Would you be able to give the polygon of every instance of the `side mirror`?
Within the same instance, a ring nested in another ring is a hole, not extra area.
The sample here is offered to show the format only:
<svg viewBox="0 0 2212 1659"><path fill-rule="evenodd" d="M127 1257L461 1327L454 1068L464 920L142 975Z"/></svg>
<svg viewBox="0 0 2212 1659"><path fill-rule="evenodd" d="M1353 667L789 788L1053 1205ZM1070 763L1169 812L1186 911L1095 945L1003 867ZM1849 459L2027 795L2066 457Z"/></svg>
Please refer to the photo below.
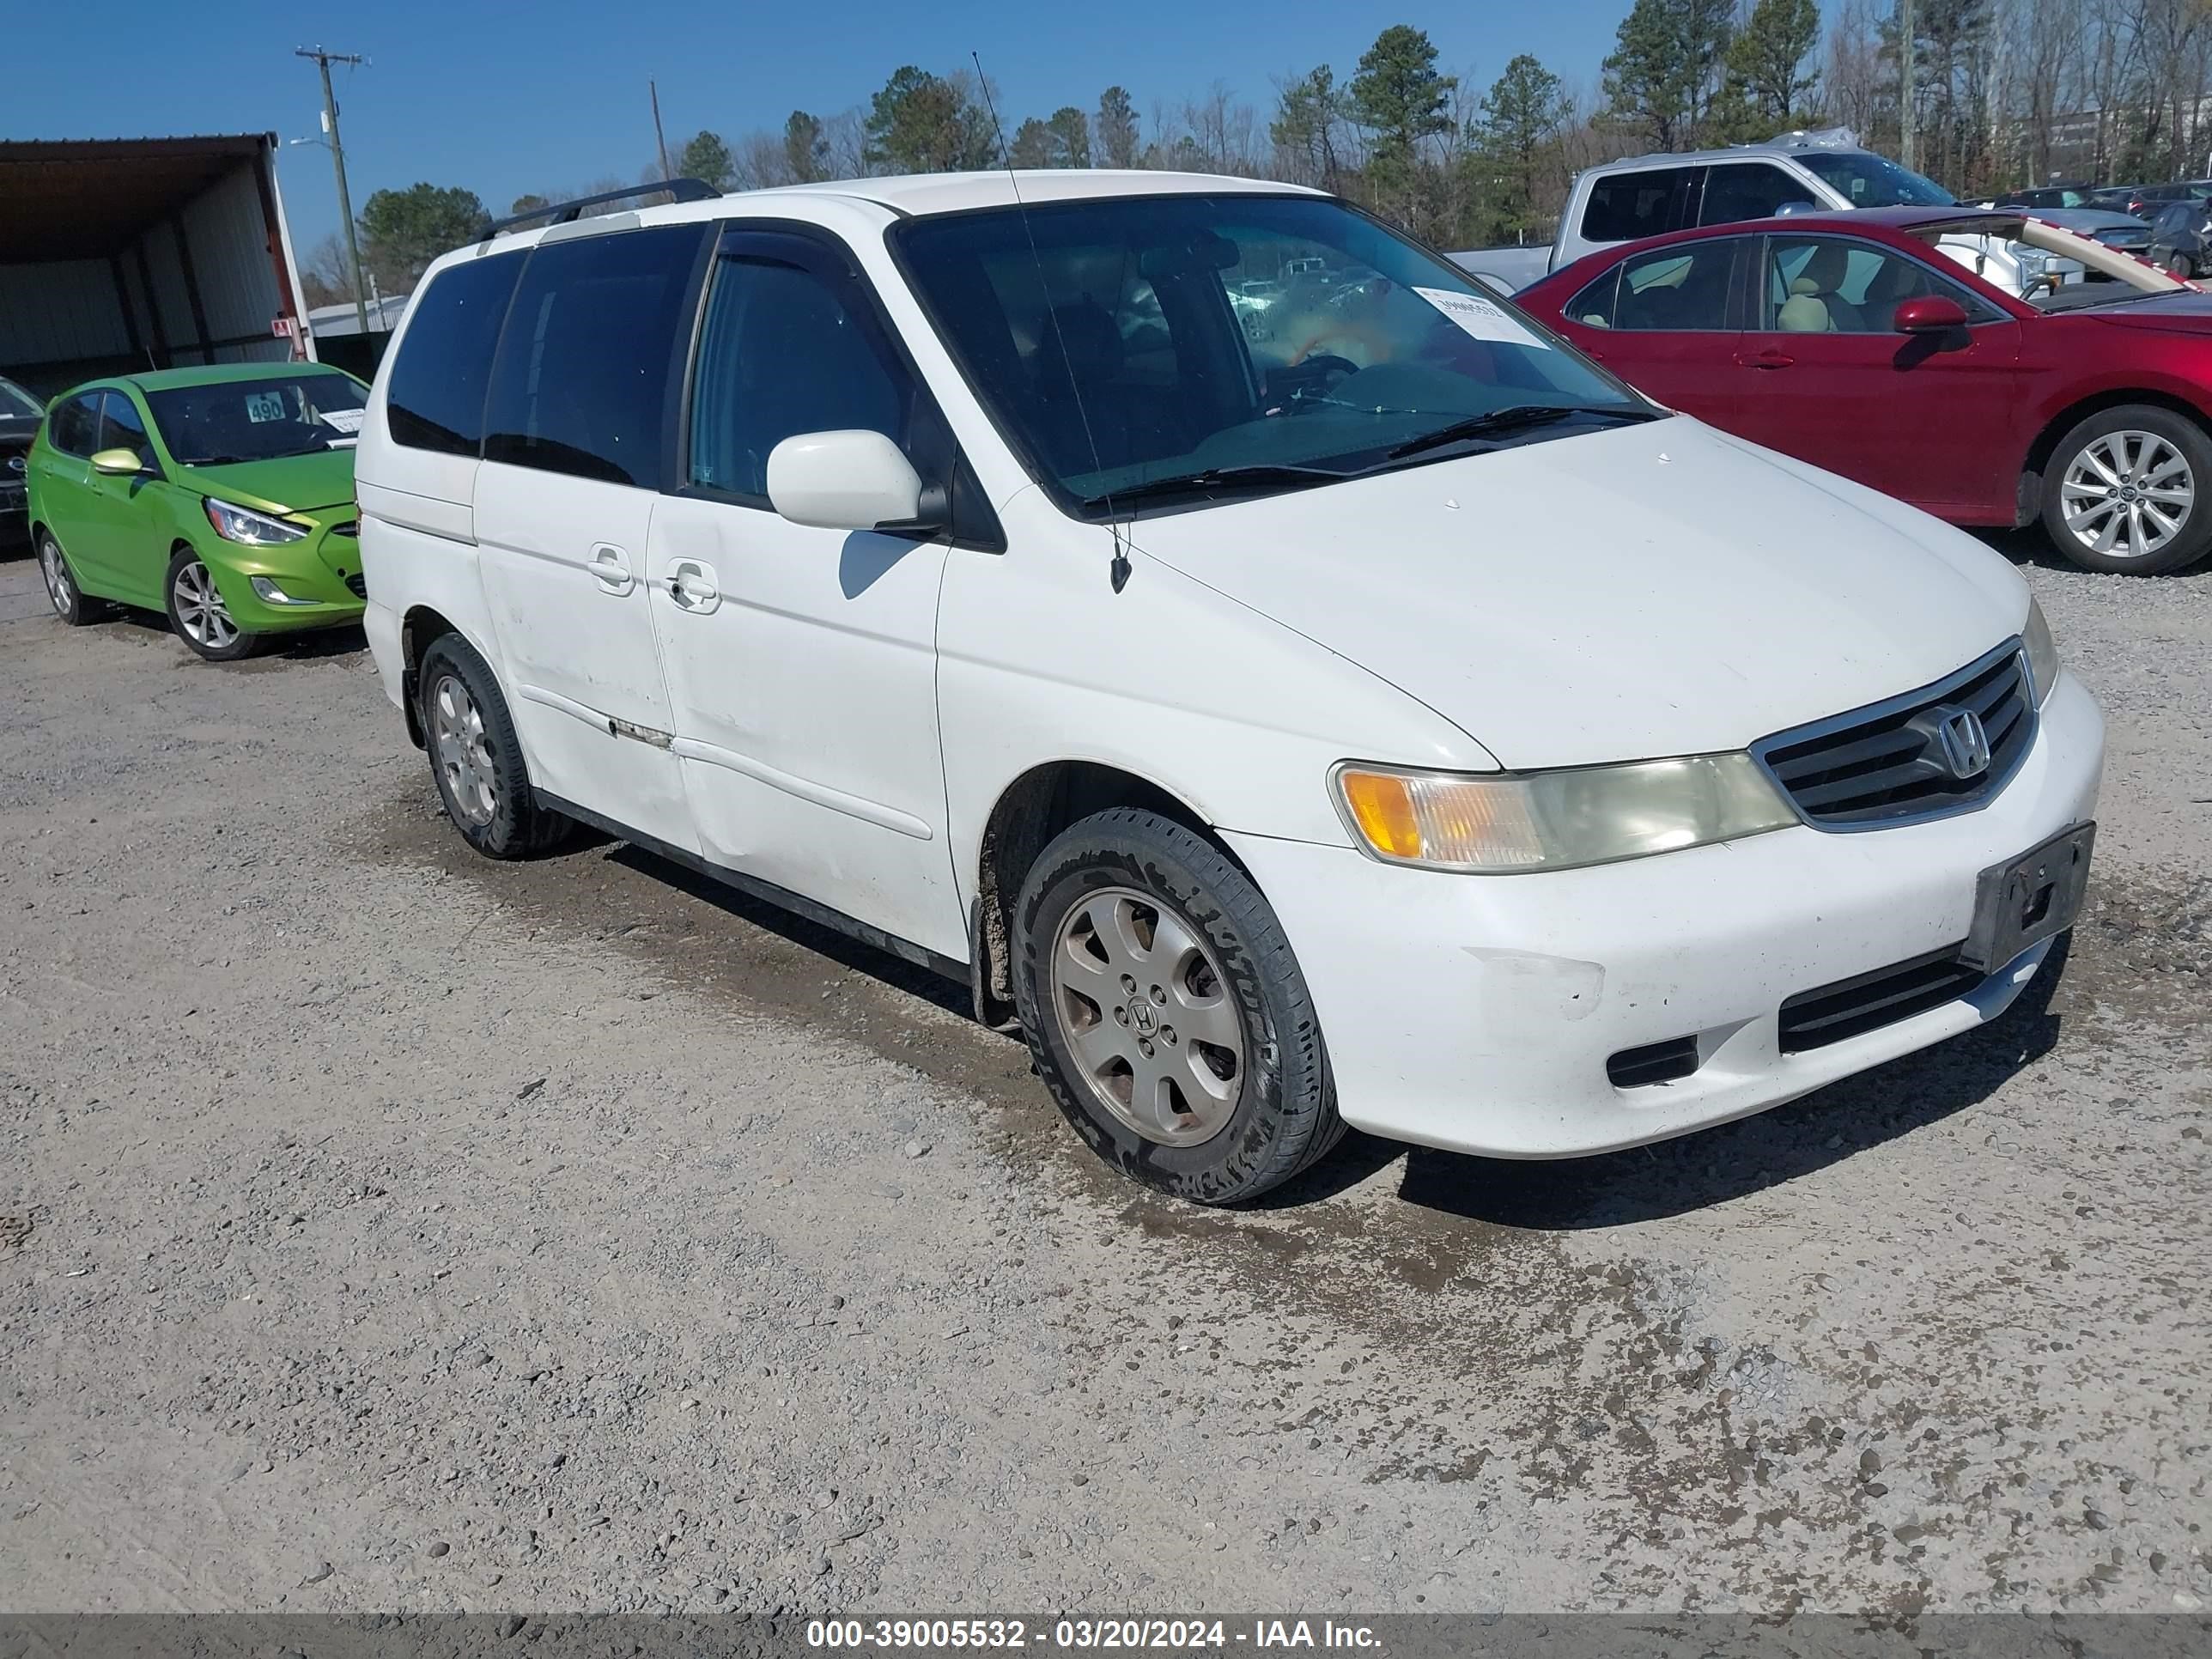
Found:
<svg viewBox="0 0 2212 1659"><path fill-rule="evenodd" d="M116 447L97 453L90 458L90 465L96 472L110 476L136 476L149 470L139 456L130 449Z"/></svg>
<svg viewBox="0 0 2212 1659"><path fill-rule="evenodd" d="M911 461L887 435L865 429L841 429L800 434L782 440L769 453L766 471L768 494L777 514L789 521L814 527L848 531L893 530L910 532L941 529L946 516L939 489L926 489Z"/></svg>
<svg viewBox="0 0 2212 1659"><path fill-rule="evenodd" d="M1802 198L1792 198L1778 204L1772 216L1784 217L1820 211L1820 206L1810 200Z"/></svg>
<svg viewBox="0 0 2212 1659"><path fill-rule="evenodd" d="M1966 328L1968 320L1965 310L1957 301L1944 296L1927 295L1903 301L1895 308L1893 325L1896 331L1910 335L1940 334Z"/></svg>

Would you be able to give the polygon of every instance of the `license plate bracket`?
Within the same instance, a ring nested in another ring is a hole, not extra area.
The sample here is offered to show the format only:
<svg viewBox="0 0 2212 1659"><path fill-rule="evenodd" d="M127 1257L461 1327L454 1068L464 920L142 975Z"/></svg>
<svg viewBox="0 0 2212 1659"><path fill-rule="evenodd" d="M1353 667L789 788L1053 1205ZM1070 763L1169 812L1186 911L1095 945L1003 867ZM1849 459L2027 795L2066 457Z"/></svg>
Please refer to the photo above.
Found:
<svg viewBox="0 0 2212 1659"><path fill-rule="evenodd" d="M1978 877L1973 921L1960 957L1966 964L1989 973L2003 967L2030 947L2074 926L2083 900L2095 833L2094 822L2075 826L2009 861L1984 869Z"/></svg>

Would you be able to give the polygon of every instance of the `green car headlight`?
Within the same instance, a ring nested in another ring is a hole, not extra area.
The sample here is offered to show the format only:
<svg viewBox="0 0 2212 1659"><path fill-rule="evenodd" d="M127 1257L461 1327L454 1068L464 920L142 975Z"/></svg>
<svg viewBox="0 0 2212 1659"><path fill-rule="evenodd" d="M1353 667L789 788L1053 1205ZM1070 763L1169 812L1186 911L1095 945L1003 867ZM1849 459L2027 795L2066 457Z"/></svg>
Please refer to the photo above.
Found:
<svg viewBox="0 0 2212 1659"><path fill-rule="evenodd" d="M1729 753L1519 775L1443 774L1345 763L1332 776L1341 814L1364 848L1384 861L1469 873L1504 873L1595 865L1748 836L1797 823L1799 817L1749 755Z"/></svg>
<svg viewBox="0 0 2212 1659"><path fill-rule="evenodd" d="M2060 667L2058 653L2051 630L2038 601L2032 598L2027 618L2022 630L2022 640L2027 659L2036 705L2040 708L2053 689Z"/></svg>
<svg viewBox="0 0 2212 1659"><path fill-rule="evenodd" d="M206 517L219 535L230 541L257 546L279 545L304 540L310 532L306 527L213 498L204 498L203 504Z"/></svg>

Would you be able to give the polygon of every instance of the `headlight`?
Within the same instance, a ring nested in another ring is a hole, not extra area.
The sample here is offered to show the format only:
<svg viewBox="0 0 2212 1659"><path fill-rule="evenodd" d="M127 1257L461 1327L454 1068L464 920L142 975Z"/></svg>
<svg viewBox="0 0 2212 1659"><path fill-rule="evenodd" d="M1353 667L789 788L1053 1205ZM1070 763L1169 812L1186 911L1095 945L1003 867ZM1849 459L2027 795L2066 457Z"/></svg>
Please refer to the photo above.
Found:
<svg viewBox="0 0 2212 1659"><path fill-rule="evenodd" d="M203 498L205 514L218 534L229 540L252 545L270 545L293 543L305 538L310 532L304 527L212 498Z"/></svg>
<svg viewBox="0 0 2212 1659"><path fill-rule="evenodd" d="M1796 823L1797 816L1747 754L1733 753L1529 774L1478 775L1396 770L1346 763L1332 775L1341 812L1360 843L1381 860L1465 872L1498 873L1595 865L1751 836Z"/></svg>
<svg viewBox="0 0 2212 1659"><path fill-rule="evenodd" d="M2028 663L2036 705L2040 708L2054 688L2060 665L2058 653L2052 633L2038 601L2032 598L2029 613L2021 633Z"/></svg>

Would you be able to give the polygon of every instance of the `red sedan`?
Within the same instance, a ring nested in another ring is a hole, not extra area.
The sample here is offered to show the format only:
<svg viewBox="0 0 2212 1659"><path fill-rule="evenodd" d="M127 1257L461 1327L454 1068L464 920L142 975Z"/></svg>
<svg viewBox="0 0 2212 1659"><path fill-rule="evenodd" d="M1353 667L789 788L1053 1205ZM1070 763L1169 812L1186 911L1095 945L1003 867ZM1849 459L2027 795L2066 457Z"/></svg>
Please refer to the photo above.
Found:
<svg viewBox="0 0 2212 1659"><path fill-rule="evenodd" d="M2212 550L2212 297L2130 258L2016 213L1920 208L1809 214L1680 233L1595 253L1535 283L1515 300L1656 399L1753 441L1869 485L1960 526L2020 526L2039 517L2061 552L2089 568L2147 574L2182 569ZM2086 267L2090 279L2024 301L1975 274L1976 252L2019 242Z"/></svg>

